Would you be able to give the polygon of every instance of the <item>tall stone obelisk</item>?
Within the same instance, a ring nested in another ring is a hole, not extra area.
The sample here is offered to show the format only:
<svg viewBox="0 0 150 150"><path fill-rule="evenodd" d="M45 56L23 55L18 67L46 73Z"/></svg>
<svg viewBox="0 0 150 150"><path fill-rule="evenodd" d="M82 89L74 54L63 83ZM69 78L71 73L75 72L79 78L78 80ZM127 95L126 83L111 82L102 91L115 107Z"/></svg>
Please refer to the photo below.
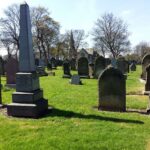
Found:
<svg viewBox="0 0 150 150"><path fill-rule="evenodd" d="M12 94L12 103L8 105L7 106L7 111L8 115L12 116L21 117L28 117L37 118L39 117L47 111L48 107L48 101L43 98L43 92L40 88L39 83L39 78L35 70L35 58L34 60L32 41L31 25L29 7L26 3L20 5L20 35L19 40L20 44L19 51L19 71L16 75L16 90L17 91Z"/></svg>

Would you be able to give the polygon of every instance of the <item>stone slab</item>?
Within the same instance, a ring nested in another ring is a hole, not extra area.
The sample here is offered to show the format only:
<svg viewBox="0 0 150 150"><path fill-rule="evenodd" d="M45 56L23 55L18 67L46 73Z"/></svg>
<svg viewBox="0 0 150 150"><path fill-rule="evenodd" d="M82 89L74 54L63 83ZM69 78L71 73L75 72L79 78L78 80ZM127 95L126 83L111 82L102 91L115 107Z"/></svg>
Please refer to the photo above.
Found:
<svg viewBox="0 0 150 150"><path fill-rule="evenodd" d="M44 99L40 99L36 104L28 104L12 103L7 105L7 112L9 116L20 117L38 118L46 113L48 109L48 101Z"/></svg>
<svg viewBox="0 0 150 150"><path fill-rule="evenodd" d="M82 81L81 83L80 76L78 75L72 75L70 83L73 84L78 85L82 85Z"/></svg>
<svg viewBox="0 0 150 150"><path fill-rule="evenodd" d="M43 97L43 91L41 90L37 90L33 92L14 92L12 95L12 99L13 103L35 103L35 102Z"/></svg>

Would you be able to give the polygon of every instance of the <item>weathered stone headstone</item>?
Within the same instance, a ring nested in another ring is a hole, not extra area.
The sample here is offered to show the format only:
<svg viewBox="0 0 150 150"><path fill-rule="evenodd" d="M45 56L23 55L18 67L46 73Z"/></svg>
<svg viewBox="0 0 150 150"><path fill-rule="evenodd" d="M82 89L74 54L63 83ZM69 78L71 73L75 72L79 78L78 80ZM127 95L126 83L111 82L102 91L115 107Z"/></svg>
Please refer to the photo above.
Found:
<svg viewBox="0 0 150 150"><path fill-rule="evenodd" d="M142 71L141 78L145 80L146 80L146 68L150 63L150 54L146 54L143 58L142 61Z"/></svg>
<svg viewBox="0 0 150 150"><path fill-rule="evenodd" d="M71 80L71 82L69 83L77 85L82 85L82 83L80 79L80 76L78 75L72 75Z"/></svg>
<svg viewBox="0 0 150 150"><path fill-rule="evenodd" d="M73 58L70 60L70 64L71 70L76 70L76 59Z"/></svg>
<svg viewBox="0 0 150 150"><path fill-rule="evenodd" d="M89 78L89 73L88 60L86 57L81 57L80 59L79 57L78 64L78 74L80 77L81 78Z"/></svg>
<svg viewBox="0 0 150 150"><path fill-rule="evenodd" d="M20 42L19 63L19 73L16 74L16 92L13 93L12 98L12 103L8 105L7 106L7 111L8 115L19 117L28 117L37 118L39 117L47 111L48 107L48 101L43 98L43 92L40 88L39 83L39 78L36 72L35 61L33 53L32 40L31 25L29 7L27 4L23 4L21 5L20 6Z"/></svg>
<svg viewBox="0 0 150 150"><path fill-rule="evenodd" d="M126 63L126 59L125 61L124 57L121 57L117 59L117 68L124 74L126 74L127 70L127 66L128 67Z"/></svg>
<svg viewBox="0 0 150 150"><path fill-rule="evenodd" d="M99 89L99 108L100 110L121 111L125 111L126 109L126 83L125 78L121 71L112 67L109 67L105 69L99 78L98 83Z"/></svg>
<svg viewBox="0 0 150 150"><path fill-rule="evenodd" d="M11 87L15 86L16 82L16 74L18 71L18 61L15 59L11 57L12 58L9 58L5 66L6 74L6 85L9 86L13 86Z"/></svg>
<svg viewBox="0 0 150 150"><path fill-rule="evenodd" d="M132 71L136 71L136 64L134 63L133 62L130 66L130 70Z"/></svg>
<svg viewBox="0 0 150 150"><path fill-rule="evenodd" d="M70 65L68 60L65 60L63 64L63 69L64 75L63 73L63 78L70 78L71 76L70 69Z"/></svg>
<svg viewBox="0 0 150 150"><path fill-rule="evenodd" d="M106 67L106 61L104 57L100 56L96 59L95 63L94 74L94 78L98 79L99 76Z"/></svg>

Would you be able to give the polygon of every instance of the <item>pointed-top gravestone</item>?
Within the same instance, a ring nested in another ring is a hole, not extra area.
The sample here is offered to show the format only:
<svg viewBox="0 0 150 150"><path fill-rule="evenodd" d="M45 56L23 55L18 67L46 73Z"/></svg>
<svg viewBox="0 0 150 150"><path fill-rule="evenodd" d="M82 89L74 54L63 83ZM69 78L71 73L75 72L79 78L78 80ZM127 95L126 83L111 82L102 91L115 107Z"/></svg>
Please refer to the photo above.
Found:
<svg viewBox="0 0 150 150"><path fill-rule="evenodd" d="M19 61L19 71L22 72L34 72L35 70L35 61L33 53L32 36L31 29L31 25L30 16L29 7L27 3L25 3L20 5L20 35L19 40L20 44Z"/></svg>

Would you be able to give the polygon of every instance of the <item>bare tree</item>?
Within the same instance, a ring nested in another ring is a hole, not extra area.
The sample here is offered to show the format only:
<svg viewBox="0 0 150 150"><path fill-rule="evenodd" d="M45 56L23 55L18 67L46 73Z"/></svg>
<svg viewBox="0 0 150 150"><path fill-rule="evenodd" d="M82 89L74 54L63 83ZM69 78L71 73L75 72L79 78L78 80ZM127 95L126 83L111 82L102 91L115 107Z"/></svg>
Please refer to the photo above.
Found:
<svg viewBox="0 0 150 150"><path fill-rule="evenodd" d="M100 53L104 58L106 55L107 48L105 48L105 46L103 42L99 41L97 41L96 43L95 41L94 47L94 51L96 51Z"/></svg>
<svg viewBox="0 0 150 150"><path fill-rule="evenodd" d="M33 36L33 47L36 51L38 48L41 57L44 56L46 60L50 52L50 48L55 45L58 41L59 30L60 26L58 22L57 22L52 18L51 18L49 13L48 10L43 7L38 7L36 8L32 8L30 9L31 13L32 30ZM1 40L0 41L2 44L0 45L4 46L7 50L9 56L10 54L11 53L15 53L17 58L17 54L19 49L19 38L20 24L19 26L20 14L19 5L14 4L10 6L4 11L5 17L1 18L0 21L0 36Z"/></svg>
<svg viewBox="0 0 150 150"><path fill-rule="evenodd" d="M100 47L101 49L103 46L103 51L104 49L105 53L112 54L114 58L118 57L120 54L125 52L129 50L130 42L128 39L129 34L127 29L127 25L121 19L116 17L111 13L105 13L101 18L97 19L97 20L93 29L92 36L93 34L93 39L96 45Z"/></svg>
<svg viewBox="0 0 150 150"><path fill-rule="evenodd" d="M135 54L137 54L142 58L145 56L143 55L147 55L145 54L150 53L150 44L146 42L140 42L140 43L136 45L134 50Z"/></svg>
<svg viewBox="0 0 150 150"><path fill-rule="evenodd" d="M88 44L84 41L87 35L86 36L84 30L76 29L77 30L65 31L67 32L63 35L65 40L65 44L68 44L68 55L70 59L73 58L77 59L75 58L77 58L77 52L80 48L84 48L82 47Z"/></svg>
<svg viewBox="0 0 150 150"><path fill-rule="evenodd" d="M52 46L53 47L56 46L56 45L58 41L59 30L60 26L58 22L57 22L52 18L48 15L50 15L48 11L48 10L43 7L39 7L37 8L33 8L32 11L32 16L33 34L34 48L39 50L40 56L41 59L43 53L46 61L47 59L51 54L50 50Z"/></svg>
<svg viewBox="0 0 150 150"><path fill-rule="evenodd" d="M0 21L0 26L1 38L1 42L3 46L5 46L8 51L8 52L10 56L11 51L15 50L15 54L17 58L17 53L19 49L19 16L20 18L19 13L20 15L19 10L19 6L15 4L14 4L10 6L4 11L5 17L6 18L1 18Z"/></svg>

